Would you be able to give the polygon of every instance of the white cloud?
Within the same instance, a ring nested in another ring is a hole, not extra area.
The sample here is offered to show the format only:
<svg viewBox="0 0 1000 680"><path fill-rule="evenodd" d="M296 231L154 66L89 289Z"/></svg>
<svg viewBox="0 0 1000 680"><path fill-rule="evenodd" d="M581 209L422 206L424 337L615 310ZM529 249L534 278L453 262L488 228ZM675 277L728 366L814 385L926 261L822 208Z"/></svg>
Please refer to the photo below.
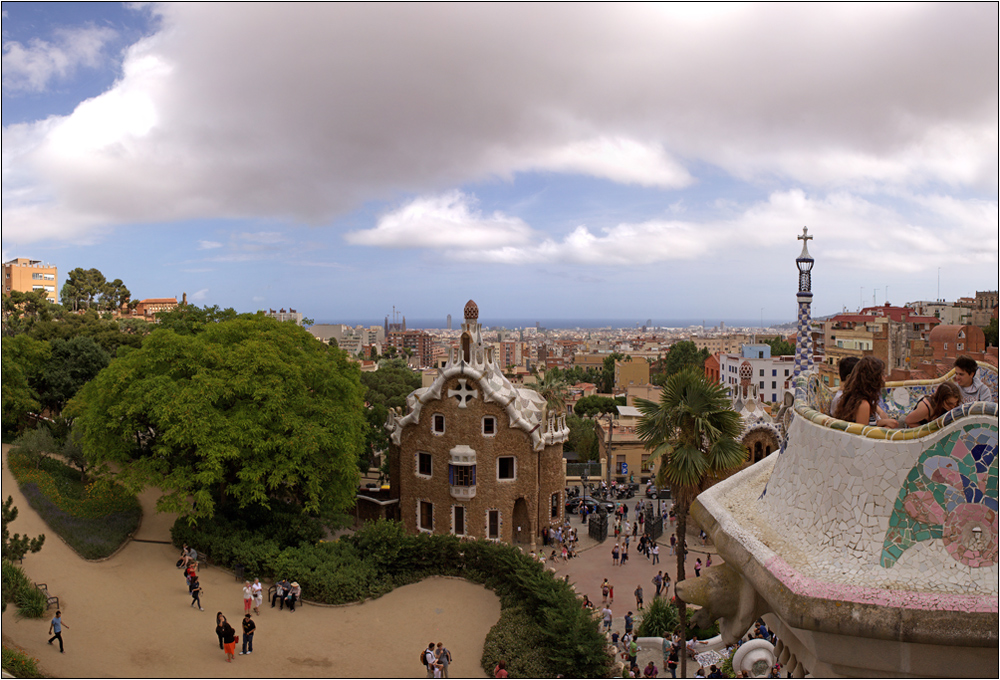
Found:
<svg viewBox="0 0 1000 680"><path fill-rule="evenodd" d="M682 189L706 166L751 182L868 194L946 186L995 194L997 179L997 8L996 4L838 5L738 5L697 9L651 5L446 5L252 4L234 8L208 3L158 4L160 31L130 47L115 87L63 118L46 120L13 135L8 165L8 130L4 131L3 217L5 237L18 240L75 239L121 224L204 218L263 218L321 224L364 205L405 194L434 195L453 187L522 172L580 173L616 182ZM32 61L30 45L10 49L13 76L37 84L71 68L55 57ZM99 53L100 34L89 42L53 44L83 64ZM518 234L517 228L492 225L488 216L484 233ZM414 238L376 229L370 239ZM268 35L269 50L260 50L260 35Z"/></svg>
<svg viewBox="0 0 1000 680"><path fill-rule="evenodd" d="M198 250L206 250L219 248L223 246L223 244L219 242L215 241L203 240L199 240L198 245Z"/></svg>
<svg viewBox="0 0 1000 680"><path fill-rule="evenodd" d="M207 288L203 288L190 295L189 297L192 301L197 302L201 302L206 300L208 295L209 289Z"/></svg>
<svg viewBox="0 0 1000 680"><path fill-rule="evenodd" d="M104 45L118 35L115 31L106 27L88 26L74 29L58 29L52 42L34 39L25 45L15 41L3 42L2 71L2 87L8 91L44 91L53 78L64 78L70 75L79 67L95 67L100 64Z"/></svg>
<svg viewBox="0 0 1000 680"><path fill-rule="evenodd" d="M448 256L464 261L519 265L530 264L574 264L605 267L631 267L699 260L711 271L724 258L736 257L749 264L749 270L760 274L772 267L786 267L791 236L805 226L821 241L824 260L844 271L873 271L881 274L927 272L945 263L959 264L973 253L977 262L997 262L997 225L999 217L996 204L947 198L923 199L916 204L905 202L896 207L877 204L844 191L813 198L799 189L772 193L767 201L750 205L729 219L715 217L699 223L670 220L652 220L634 224L624 223L594 233L585 226L579 226L560 240L548 238L527 245L450 251ZM924 205L932 209L918 215Z"/></svg>
<svg viewBox="0 0 1000 680"><path fill-rule="evenodd" d="M526 243L531 239L532 231L522 220L496 212L487 216L469 206L475 201L458 190L439 196L417 198L406 205L381 217L373 229L351 232L344 237L350 244L394 248L435 248L446 249L495 248Z"/></svg>

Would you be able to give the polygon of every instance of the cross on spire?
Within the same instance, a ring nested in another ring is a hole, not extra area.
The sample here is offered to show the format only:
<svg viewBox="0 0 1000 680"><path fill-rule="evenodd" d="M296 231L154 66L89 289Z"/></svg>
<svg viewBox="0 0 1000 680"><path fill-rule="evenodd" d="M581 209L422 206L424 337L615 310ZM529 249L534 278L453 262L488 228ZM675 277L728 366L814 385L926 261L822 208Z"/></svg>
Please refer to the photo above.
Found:
<svg viewBox="0 0 1000 680"><path fill-rule="evenodd" d="M813 240L814 237L808 235L808 228L804 226L803 229L803 234L797 237L798 240L803 240L805 246L808 240Z"/></svg>

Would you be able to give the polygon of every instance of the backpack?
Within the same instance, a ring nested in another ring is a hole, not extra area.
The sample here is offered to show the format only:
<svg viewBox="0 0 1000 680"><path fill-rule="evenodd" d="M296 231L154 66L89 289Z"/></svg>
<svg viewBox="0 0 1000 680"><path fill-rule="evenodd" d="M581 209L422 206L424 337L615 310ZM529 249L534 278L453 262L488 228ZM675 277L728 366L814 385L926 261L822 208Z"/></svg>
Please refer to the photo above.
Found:
<svg viewBox="0 0 1000 680"><path fill-rule="evenodd" d="M427 662L426 655L427 649L424 649L420 654L421 663L425 666L427 666Z"/></svg>

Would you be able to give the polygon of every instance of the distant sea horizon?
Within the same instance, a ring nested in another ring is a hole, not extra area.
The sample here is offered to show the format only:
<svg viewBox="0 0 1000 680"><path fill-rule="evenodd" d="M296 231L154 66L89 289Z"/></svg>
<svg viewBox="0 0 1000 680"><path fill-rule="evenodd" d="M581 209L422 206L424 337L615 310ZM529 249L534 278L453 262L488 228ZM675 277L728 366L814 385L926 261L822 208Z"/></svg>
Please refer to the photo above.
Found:
<svg viewBox="0 0 1000 680"><path fill-rule="evenodd" d="M480 319L484 327L492 330L502 328L509 329L532 328L537 325L542 328L556 330L593 329L609 328L618 329L640 329L645 322L625 319L575 319L533 319ZM704 324L706 330L717 327L722 323L728 328L761 328L761 319L707 319L652 319L646 328L681 328L700 327ZM427 319L418 318L405 320L407 329L447 329L447 319ZM385 318L376 320L366 319L360 320L356 319L338 320L316 319L315 324L344 324L350 326L383 326ZM794 320L783 320L763 319L764 328L794 324ZM460 329L463 319L452 317L452 330Z"/></svg>

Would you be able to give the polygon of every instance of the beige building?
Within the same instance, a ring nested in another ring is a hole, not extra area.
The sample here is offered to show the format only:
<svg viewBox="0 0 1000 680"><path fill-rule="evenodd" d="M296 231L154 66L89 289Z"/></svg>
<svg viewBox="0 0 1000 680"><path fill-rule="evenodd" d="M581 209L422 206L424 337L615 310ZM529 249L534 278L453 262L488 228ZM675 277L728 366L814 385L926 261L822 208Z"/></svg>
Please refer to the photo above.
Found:
<svg viewBox="0 0 1000 680"><path fill-rule="evenodd" d="M693 342L698 350L708 349L709 354L728 353L739 353L741 345L750 343L750 338L747 334L741 333L734 333L726 335L707 337L691 336L689 341Z"/></svg>
<svg viewBox="0 0 1000 680"><path fill-rule="evenodd" d="M46 264L39 260L32 260L28 258L18 258L4 263L4 293L9 295L12 291L29 292L43 290L46 294L46 299L52 303L58 302L58 270L54 265Z"/></svg>
<svg viewBox="0 0 1000 680"><path fill-rule="evenodd" d="M618 406L618 413L610 422L608 417L598 418L597 432L599 440L599 457L607 461L610 468L607 472L609 480L621 483L644 483L655 478L656 468L649 470L644 469L650 457L650 452L645 449L637 434L636 429L640 414L639 410L633 406Z"/></svg>
<svg viewBox="0 0 1000 680"><path fill-rule="evenodd" d="M649 384L650 370L649 363L643 358L639 357L635 357L620 361L616 361L614 369L614 388L616 393L621 393L630 387Z"/></svg>
<svg viewBox="0 0 1000 680"><path fill-rule="evenodd" d="M483 343L476 304L468 301L459 346L451 351L449 361L432 383L409 394L406 414L391 412L386 427L392 431L389 458L391 497L397 502L395 514L409 531L475 537L536 546L543 528L563 521L565 504L562 447L569 433L564 417L547 413L545 401L533 390L515 387L504 375L496 349Z"/></svg>

